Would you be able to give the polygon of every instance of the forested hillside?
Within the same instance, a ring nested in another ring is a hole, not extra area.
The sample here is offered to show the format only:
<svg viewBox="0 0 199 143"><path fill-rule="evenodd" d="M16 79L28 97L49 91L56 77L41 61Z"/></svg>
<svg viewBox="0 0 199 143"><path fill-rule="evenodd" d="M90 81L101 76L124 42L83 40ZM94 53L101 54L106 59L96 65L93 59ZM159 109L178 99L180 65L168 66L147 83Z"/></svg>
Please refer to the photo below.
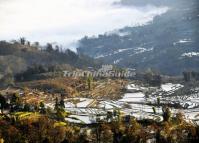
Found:
<svg viewBox="0 0 199 143"><path fill-rule="evenodd" d="M93 59L87 57L82 55L78 55L72 51L67 49L68 50L63 50L59 47L55 45L56 48L53 47L53 45L48 43L46 46L32 45L23 43L22 41L20 42L9 43L1 40L0 45L0 76L2 80L12 80L13 76L17 74L25 71L28 69L34 69L34 73L37 69L38 72L50 72L58 70L65 70L73 68L84 68L90 66L97 66L97 62L93 61Z"/></svg>

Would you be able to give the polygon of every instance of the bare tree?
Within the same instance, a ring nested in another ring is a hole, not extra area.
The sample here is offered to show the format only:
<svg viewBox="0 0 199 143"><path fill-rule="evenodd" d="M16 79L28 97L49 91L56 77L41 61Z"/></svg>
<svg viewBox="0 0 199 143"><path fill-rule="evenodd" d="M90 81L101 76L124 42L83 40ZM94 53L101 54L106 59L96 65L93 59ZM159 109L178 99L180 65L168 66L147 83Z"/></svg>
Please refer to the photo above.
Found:
<svg viewBox="0 0 199 143"><path fill-rule="evenodd" d="M26 39L23 37L22 37L19 39L20 43L20 44L25 45Z"/></svg>

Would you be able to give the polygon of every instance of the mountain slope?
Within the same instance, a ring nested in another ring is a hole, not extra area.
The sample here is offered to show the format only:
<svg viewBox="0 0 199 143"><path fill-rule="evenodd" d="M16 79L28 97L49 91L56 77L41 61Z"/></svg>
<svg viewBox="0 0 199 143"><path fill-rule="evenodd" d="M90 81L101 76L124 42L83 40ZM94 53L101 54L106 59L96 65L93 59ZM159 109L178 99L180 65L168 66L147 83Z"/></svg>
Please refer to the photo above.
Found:
<svg viewBox="0 0 199 143"><path fill-rule="evenodd" d="M51 51L45 50L41 50L37 48L32 46L24 45L17 43L9 43L4 41L0 41L0 73L1 77L6 74L10 73L14 75L21 72L26 70L28 67L41 66L42 66L47 69L53 66L57 66L65 68L72 68L70 67L77 68L84 68L90 66L96 66L99 64L91 58L82 55L78 55L75 53L69 50L65 50L64 52L57 51L52 49Z"/></svg>
<svg viewBox="0 0 199 143"><path fill-rule="evenodd" d="M146 25L137 27L127 27L123 28L114 33L110 34L99 35L98 37L91 37L93 38L85 37L80 40L80 44L78 49L78 53L85 54L97 59L101 59L105 61L104 62L124 67L129 67L144 70L142 69L151 68L158 70L164 74L173 75L181 74L185 70L199 70L199 49L198 45L199 39L198 34L199 36L199 8L198 10L199 2L196 0L180 0L174 0L173 3L169 0L165 1L164 5L169 6L170 10L166 13L160 16L158 16L150 23Z"/></svg>

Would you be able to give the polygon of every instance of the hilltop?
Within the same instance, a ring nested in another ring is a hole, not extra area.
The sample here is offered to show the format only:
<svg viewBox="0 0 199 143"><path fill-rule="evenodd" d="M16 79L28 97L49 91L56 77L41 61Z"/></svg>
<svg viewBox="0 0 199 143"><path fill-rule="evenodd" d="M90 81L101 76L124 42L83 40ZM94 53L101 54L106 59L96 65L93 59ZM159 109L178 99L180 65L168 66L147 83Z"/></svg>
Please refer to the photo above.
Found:
<svg viewBox="0 0 199 143"><path fill-rule="evenodd" d="M56 71L60 71L78 68L85 68L89 66L93 66L93 67L97 66L100 62L97 62L91 58L87 57L88 56L79 55L68 49L64 50L57 46L54 48L51 44L47 44L46 46L33 45L22 43L17 42L11 43L4 41L0 41L0 79L3 81L7 82L11 82L13 79L15 75L19 74L28 70L29 74L38 74L52 72Z"/></svg>

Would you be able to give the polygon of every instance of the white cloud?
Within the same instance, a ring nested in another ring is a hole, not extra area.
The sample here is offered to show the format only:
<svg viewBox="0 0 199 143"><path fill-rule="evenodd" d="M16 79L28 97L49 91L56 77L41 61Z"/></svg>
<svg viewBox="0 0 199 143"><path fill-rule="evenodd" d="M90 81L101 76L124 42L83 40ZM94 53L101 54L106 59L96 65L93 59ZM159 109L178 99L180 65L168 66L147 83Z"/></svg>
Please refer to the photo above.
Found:
<svg viewBox="0 0 199 143"><path fill-rule="evenodd" d="M161 8L149 6L142 8L128 7L112 5L113 2L120 1L118 0L8 0L4 1L0 1L0 39L16 39L23 35L32 41L51 42L56 41L63 44L69 44L72 42L77 40L86 35L90 36L99 34L126 26L134 25L139 24L144 24L152 20L154 16L164 13L168 9L161 7Z"/></svg>

